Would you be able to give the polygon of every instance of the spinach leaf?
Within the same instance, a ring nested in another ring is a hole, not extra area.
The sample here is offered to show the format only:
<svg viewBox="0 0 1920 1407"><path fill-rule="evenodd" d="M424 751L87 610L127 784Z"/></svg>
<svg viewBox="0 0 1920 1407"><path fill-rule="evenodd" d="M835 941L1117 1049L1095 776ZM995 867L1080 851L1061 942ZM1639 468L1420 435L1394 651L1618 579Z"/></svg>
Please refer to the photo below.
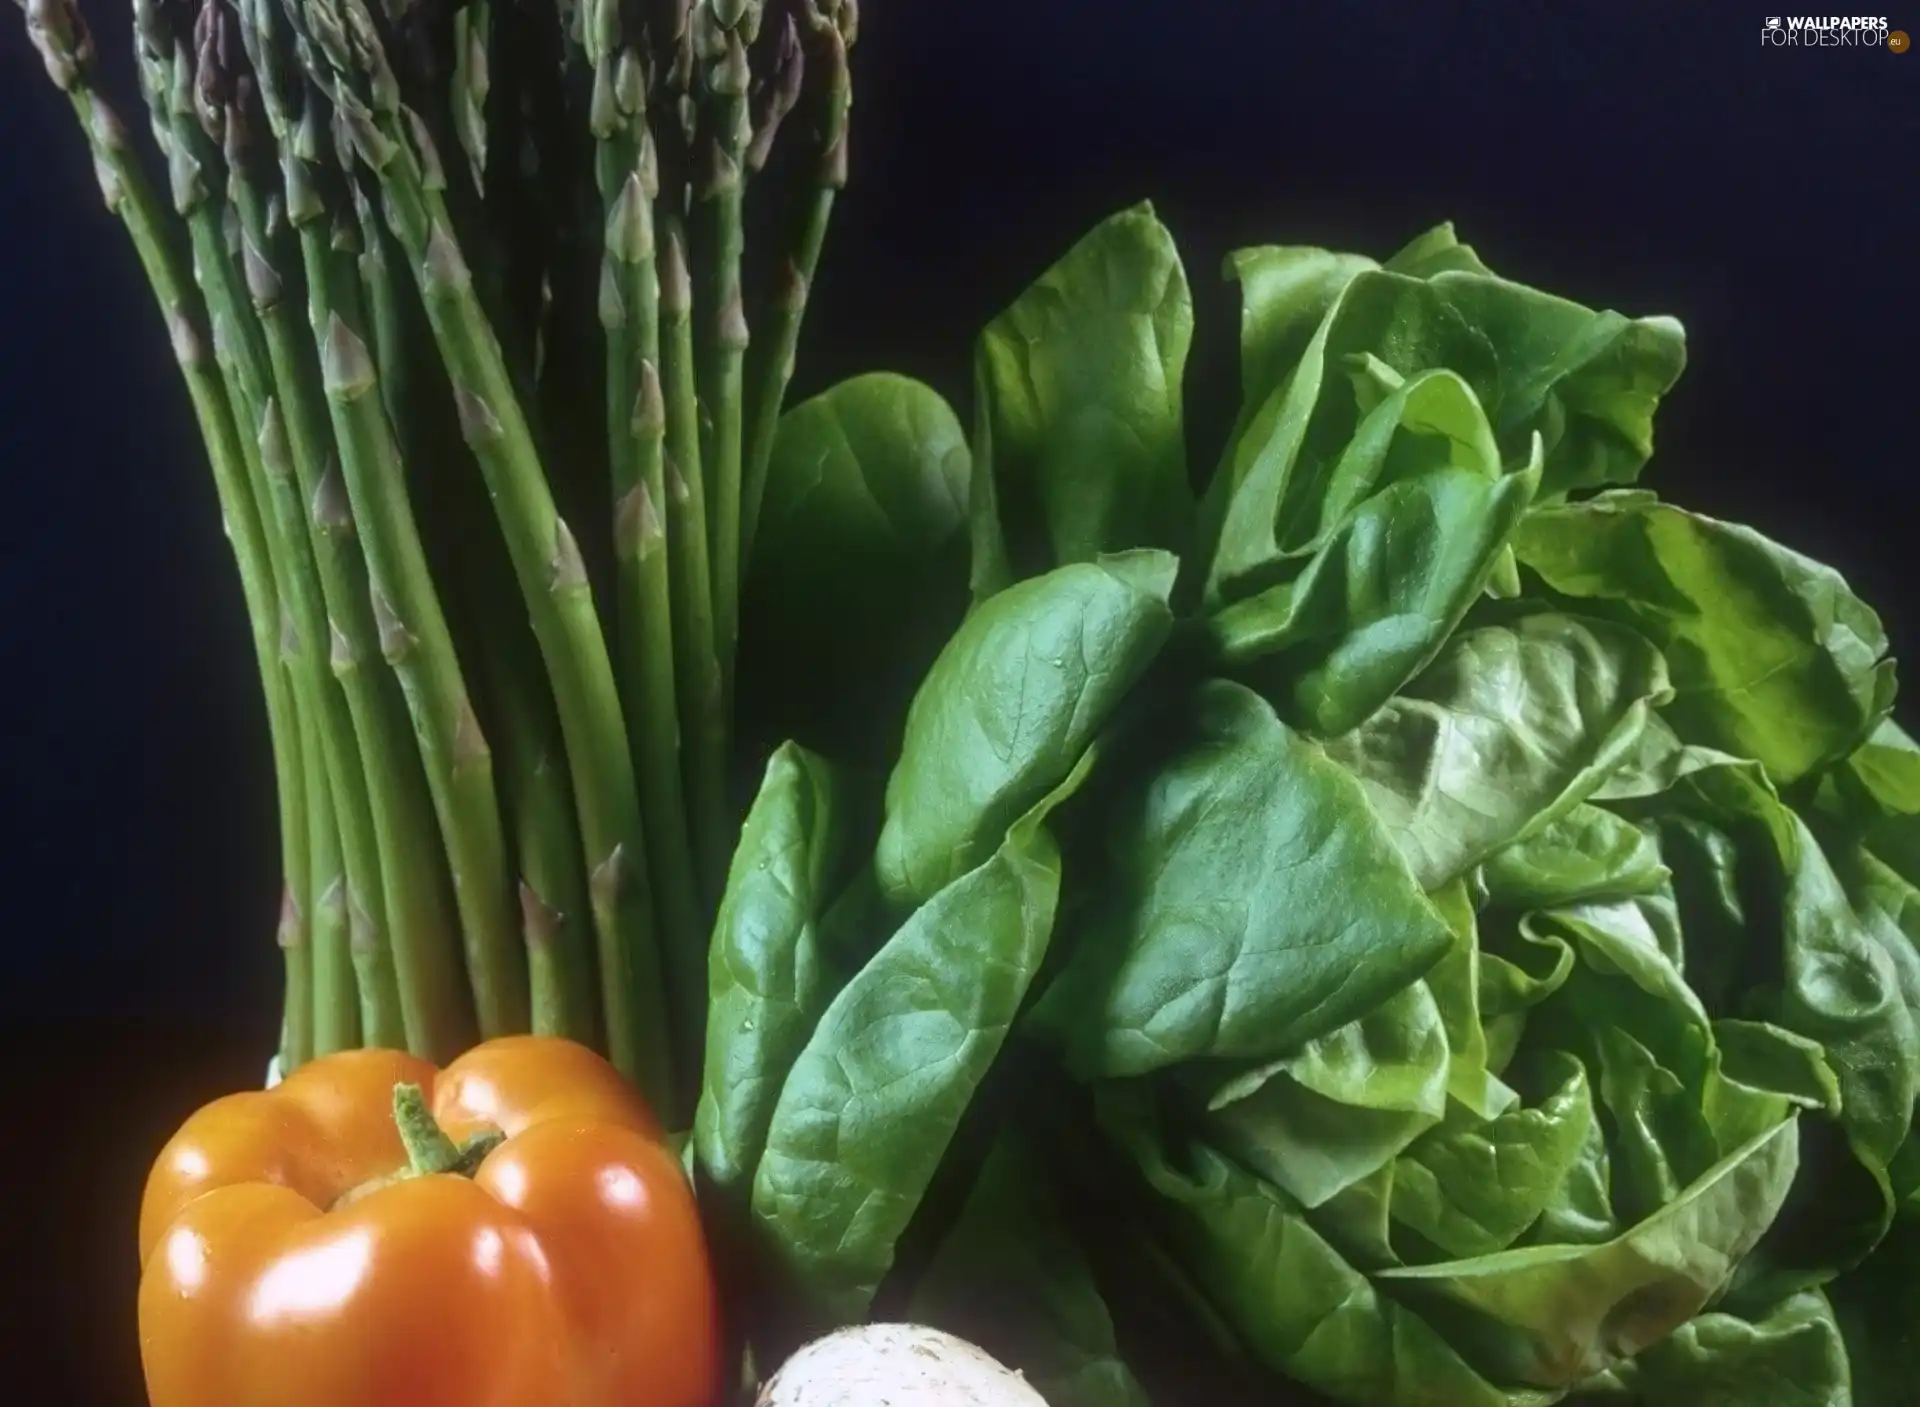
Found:
<svg viewBox="0 0 1920 1407"><path fill-rule="evenodd" d="M818 925L841 852L840 779L830 764L793 743L774 752L740 835L709 950L709 1012L702 1092L692 1133L695 1156L703 1180L726 1197L744 1195L751 1185L781 1088L831 997L832 987L818 939Z"/></svg>
<svg viewBox="0 0 1920 1407"><path fill-rule="evenodd" d="M1437 470L1397 482L1359 506L1298 578L1226 607L1209 621L1225 669L1265 693L1288 720L1317 736L1338 735L1361 723L1432 659L1482 592L1511 531L1527 508L1538 482L1533 471L1495 478L1472 470Z"/></svg>
<svg viewBox="0 0 1920 1407"><path fill-rule="evenodd" d="M1009 588L980 605L957 630L927 674L909 710L901 753L887 785L886 816L874 863L882 891L899 908L911 907L981 862L1012 821L1067 776L1158 653L1173 625L1167 602L1177 564L1164 553L1142 551L1071 565Z"/></svg>
<svg viewBox="0 0 1920 1407"><path fill-rule="evenodd" d="M743 595L740 697L755 707L754 725L775 739L796 739L841 759L875 762L892 755L910 694L967 607L967 507L969 455L961 426L944 399L920 381L885 373L854 377L788 410L781 419Z"/></svg>
<svg viewBox="0 0 1920 1407"><path fill-rule="evenodd" d="M1517 843L1492 854L1480 871L1490 902L1519 910L1549 908L1585 900L1624 897L1658 891L1670 877L1654 835L1616 814L1595 805L1581 804Z"/></svg>
<svg viewBox="0 0 1920 1407"><path fill-rule="evenodd" d="M1223 680L1199 689L1190 720L1169 724L1171 756L1119 802L1108 831L1109 872L1076 935L1072 955L1036 1006L1035 1025L1063 1042L1070 1066L1083 1077L1135 1075L1193 1058L1273 1059L1364 1015L1433 966L1453 942L1446 925L1421 893L1351 777L1278 720L1259 696Z"/></svg>
<svg viewBox="0 0 1920 1407"><path fill-rule="evenodd" d="M1618 627L1563 615L1541 614L1457 634L1430 668L1361 727L1326 744L1327 755L1355 774L1423 887L1433 889L1570 810L1595 789L1630 746L1668 687L1659 654L1639 636Z"/></svg>
<svg viewBox="0 0 1920 1407"><path fill-rule="evenodd" d="M1493 1379L1553 1389L1571 1387L1660 1341L1705 1307L1777 1215L1798 1167L1798 1122L1788 1119L1711 1167L1684 1193L1612 1241L1596 1246L1533 1246L1440 1265L1388 1268L1377 1275L1424 1306L1430 1321L1445 1323L1448 1341Z"/></svg>
<svg viewBox="0 0 1920 1407"><path fill-rule="evenodd" d="M1141 204L1102 222L985 330L978 346L976 381L984 432L976 446L979 478L990 482L1001 535L1016 575L1060 564L1091 561L1103 553L1146 547L1184 550L1193 513L1184 448L1182 381L1193 329L1192 297L1173 240L1148 205Z"/></svg>
<svg viewBox="0 0 1920 1407"><path fill-rule="evenodd" d="M1529 515L1513 536L1516 556L1557 594L1640 630L1667 655L1675 694L1663 713L1684 739L1760 761L1779 782L1790 782L1851 752L1888 713L1895 679L1879 617L1850 591L1839 574L1749 530L1668 506L1644 492L1606 494L1582 503L1543 508Z"/></svg>
<svg viewBox="0 0 1920 1407"><path fill-rule="evenodd" d="M1046 1165L1019 1135L1004 1129L992 1148L963 1211L912 1294L913 1320L955 1333L1024 1375L1052 1407L1148 1407L1145 1393L1119 1354L1113 1322L1082 1247L1064 1228L1061 1208Z"/></svg>
<svg viewBox="0 0 1920 1407"><path fill-rule="evenodd" d="M941 889L907 921L833 999L792 1068L779 1095L752 1190L752 1215L796 1301L822 1326L861 1320L973 1096L998 1053L1050 941L1060 884L1059 852L1043 825L1048 812L1082 782L1093 760L1090 752L1065 780L1012 826L991 856Z"/></svg>
<svg viewBox="0 0 1920 1407"><path fill-rule="evenodd" d="M1619 1377L1644 1407L1746 1407L1763 1401L1771 1407L1852 1407L1855 1400L1845 1345L1828 1299L1818 1291L1796 1294L1756 1321L1718 1312L1699 1315L1621 1369Z"/></svg>

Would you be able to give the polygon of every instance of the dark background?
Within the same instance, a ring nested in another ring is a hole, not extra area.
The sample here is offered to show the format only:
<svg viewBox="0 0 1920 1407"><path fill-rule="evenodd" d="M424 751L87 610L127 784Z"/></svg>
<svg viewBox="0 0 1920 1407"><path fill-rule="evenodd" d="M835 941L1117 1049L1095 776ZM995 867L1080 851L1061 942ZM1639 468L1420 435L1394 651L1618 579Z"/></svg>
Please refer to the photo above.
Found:
<svg viewBox="0 0 1920 1407"><path fill-rule="evenodd" d="M837 219L795 393L880 365L923 376L961 400L971 335L1095 220L1147 196L1181 239L1202 322L1194 389L1231 383L1234 303L1217 274L1223 254L1246 243L1320 243L1381 255L1445 217L1500 271L1592 304L1683 319L1694 364L1661 414L1649 483L1688 505L1750 523L1841 569L1884 614L1898 655L1920 659L1920 618L1908 589L1920 495L1909 438L1916 373L1920 57L1866 49L1763 49L1757 8L1573 3L1291 5L1243 0L865 0L852 190ZM27 1241L0 1272L21 1303L0 1337L51 1358L44 1400L138 1403L132 1226L144 1165L172 1125L206 1097L259 1078L277 1029L276 854L269 759L241 605L193 427L157 318L119 226L101 212L80 141L5 7L0 7L0 802L0 1014L12 1176L25 1177L0 1222ZM124 51L124 0L88 7L110 61ZM1891 21L1920 33L1920 7Z"/></svg>

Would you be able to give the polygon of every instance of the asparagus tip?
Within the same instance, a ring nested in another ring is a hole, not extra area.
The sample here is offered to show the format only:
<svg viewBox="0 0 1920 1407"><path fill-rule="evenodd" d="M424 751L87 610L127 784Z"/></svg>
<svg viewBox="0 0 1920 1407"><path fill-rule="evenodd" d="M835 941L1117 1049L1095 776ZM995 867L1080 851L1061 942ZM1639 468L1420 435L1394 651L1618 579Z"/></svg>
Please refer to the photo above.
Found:
<svg viewBox="0 0 1920 1407"><path fill-rule="evenodd" d="M74 92L83 86L94 59L94 49L90 31L72 0L17 0L25 16L29 39L40 56L49 79L63 92Z"/></svg>

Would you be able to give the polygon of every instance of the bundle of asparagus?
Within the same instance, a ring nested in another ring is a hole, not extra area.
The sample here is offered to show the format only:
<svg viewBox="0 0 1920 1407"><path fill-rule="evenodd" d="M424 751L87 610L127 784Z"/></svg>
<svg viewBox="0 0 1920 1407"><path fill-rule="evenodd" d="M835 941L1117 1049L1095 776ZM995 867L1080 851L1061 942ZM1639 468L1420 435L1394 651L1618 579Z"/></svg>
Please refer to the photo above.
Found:
<svg viewBox="0 0 1920 1407"><path fill-rule="evenodd" d="M88 139L106 206L123 221L150 281L197 415L249 612L278 774L284 893L278 934L286 965L282 1066L364 1042L444 1059L479 1037L529 1030L593 1042L672 1117L690 1117L702 1045L707 935L736 830L731 719L740 588L807 300L846 162L855 0L382 0L135 0L133 34L141 90L167 178L162 198L99 80L93 40L73 0L21 0L30 35ZM768 270L748 269L742 212L750 179L793 233ZM776 135L805 124L811 143L776 160Z"/></svg>

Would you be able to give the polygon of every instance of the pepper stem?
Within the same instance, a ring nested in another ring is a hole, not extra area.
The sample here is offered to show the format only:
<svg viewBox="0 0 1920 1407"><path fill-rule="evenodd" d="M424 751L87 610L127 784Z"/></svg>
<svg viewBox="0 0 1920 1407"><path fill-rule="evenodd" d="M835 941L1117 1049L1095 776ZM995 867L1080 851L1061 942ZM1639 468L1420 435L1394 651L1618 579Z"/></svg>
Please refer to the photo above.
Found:
<svg viewBox="0 0 1920 1407"><path fill-rule="evenodd" d="M447 1174L472 1177L487 1154L504 1141L505 1135L497 1129L475 1135L463 1144L456 1144L435 1121L421 1086L403 1081L395 1085L393 1097L394 1120L409 1160L405 1175L414 1177Z"/></svg>

